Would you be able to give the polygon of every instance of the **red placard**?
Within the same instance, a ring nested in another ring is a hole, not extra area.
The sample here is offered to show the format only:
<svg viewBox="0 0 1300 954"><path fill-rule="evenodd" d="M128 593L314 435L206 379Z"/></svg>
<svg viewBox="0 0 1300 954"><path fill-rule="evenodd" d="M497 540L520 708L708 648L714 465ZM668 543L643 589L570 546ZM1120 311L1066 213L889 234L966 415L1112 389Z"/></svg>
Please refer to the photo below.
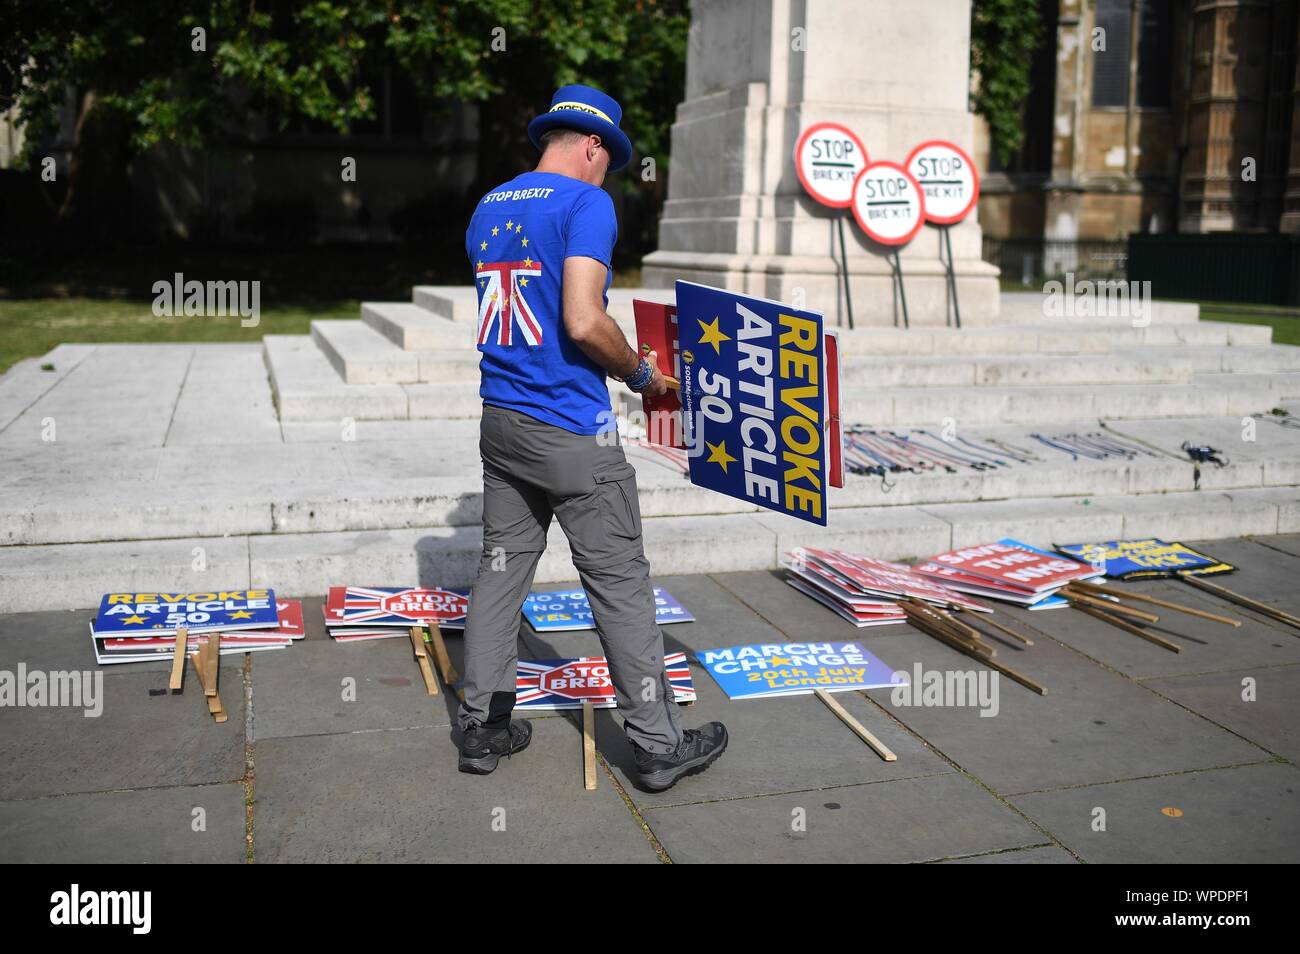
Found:
<svg viewBox="0 0 1300 954"><path fill-rule="evenodd" d="M650 350L656 351L658 368L662 374L681 379L676 312L676 305L633 299L633 305L638 351L643 354ZM646 418L647 440L652 443L675 448L684 448L680 396L676 389L670 388L665 394L657 397L642 396L644 414Z"/></svg>
<svg viewBox="0 0 1300 954"><path fill-rule="evenodd" d="M925 197L925 220L933 224L942 225L954 224L964 219L974 207L979 197L979 176L975 165L968 154L954 143L942 140L930 140L915 147L903 165L920 185Z"/></svg>
<svg viewBox="0 0 1300 954"><path fill-rule="evenodd" d="M1063 557L1059 557L1001 543L991 543L978 546L957 549L931 557L930 561L974 576L988 579L1006 586L1036 593L1060 587L1071 581L1099 575L1094 567Z"/></svg>
<svg viewBox="0 0 1300 954"><path fill-rule="evenodd" d="M899 164L887 161L869 163L860 173L854 183L851 207L855 219L862 230L875 241L886 246L901 246L911 241L925 222L925 206L923 190L912 175Z"/></svg>
<svg viewBox="0 0 1300 954"><path fill-rule="evenodd" d="M794 152L795 169L801 184L807 193L818 202L832 208L848 208L852 201L853 185L857 176L869 161L866 149L859 138L845 126L832 122L821 122L808 127L798 139Z"/></svg>

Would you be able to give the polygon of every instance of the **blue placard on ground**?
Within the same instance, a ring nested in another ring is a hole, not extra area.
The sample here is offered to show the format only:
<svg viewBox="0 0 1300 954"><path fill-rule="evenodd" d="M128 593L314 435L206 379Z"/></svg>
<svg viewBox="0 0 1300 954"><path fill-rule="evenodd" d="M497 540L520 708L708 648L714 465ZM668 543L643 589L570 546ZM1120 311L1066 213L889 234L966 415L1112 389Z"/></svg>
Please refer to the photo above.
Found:
<svg viewBox="0 0 1300 954"><path fill-rule="evenodd" d="M683 429L693 484L820 525L826 525L827 505L826 428L827 404L823 316L776 302L678 280L676 288L680 350Z"/></svg>
<svg viewBox="0 0 1300 954"><path fill-rule="evenodd" d="M834 692L904 685L908 683L905 673L898 673L856 643L824 643L758 644L702 651L696 654L696 658L731 699L810 694L816 689Z"/></svg>
<svg viewBox="0 0 1300 954"><path fill-rule="evenodd" d="M250 629L274 629L278 627L278 616L274 591L267 589L251 590L238 589L197 592L111 593L103 595L93 628L96 637L154 635L176 632L178 626L187 626L190 633Z"/></svg>
<svg viewBox="0 0 1300 954"><path fill-rule="evenodd" d="M591 630L596 628L588 597L583 589L575 588L570 590L534 591L529 593L522 609L523 615L533 629L538 632L553 632ZM694 617L665 589L655 586L654 591L657 625L694 621Z"/></svg>
<svg viewBox="0 0 1300 954"><path fill-rule="evenodd" d="M1119 579L1158 576L1172 576L1182 572L1210 574L1221 572L1229 572L1236 568L1178 543L1170 543L1154 538L1136 540L1089 543L1057 546L1057 550L1073 558L1103 569L1106 576Z"/></svg>

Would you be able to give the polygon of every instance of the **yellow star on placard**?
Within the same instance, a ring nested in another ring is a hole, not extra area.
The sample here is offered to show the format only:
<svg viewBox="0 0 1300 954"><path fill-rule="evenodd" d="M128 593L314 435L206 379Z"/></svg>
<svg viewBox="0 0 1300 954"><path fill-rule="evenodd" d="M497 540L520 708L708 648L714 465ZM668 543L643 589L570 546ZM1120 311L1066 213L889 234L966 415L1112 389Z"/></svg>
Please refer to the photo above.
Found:
<svg viewBox="0 0 1300 954"><path fill-rule="evenodd" d="M230 619L248 619L253 617L251 611L243 610L231 612L230 615Z"/></svg>
<svg viewBox="0 0 1300 954"><path fill-rule="evenodd" d="M772 665L788 665L792 662L790 658L776 656L778 657L772 657L767 661Z"/></svg>
<svg viewBox="0 0 1300 954"><path fill-rule="evenodd" d="M726 451L725 440L720 442L716 445L705 442L711 452L706 462L715 462L720 464L725 473L728 472L728 464L737 460Z"/></svg>
<svg viewBox="0 0 1300 954"><path fill-rule="evenodd" d="M506 227L508 231L512 229L513 225L513 221L508 219Z"/></svg>
<svg viewBox="0 0 1300 954"><path fill-rule="evenodd" d="M488 242L484 241L480 243L480 249L482 250L486 250L487 248L487 243Z"/></svg>
<svg viewBox="0 0 1300 954"><path fill-rule="evenodd" d="M711 322L706 324L702 319L696 319L702 328L702 334L700 340L701 344L709 344L713 346L716 354L720 354L720 342L732 340L718 328L719 317L715 317Z"/></svg>
<svg viewBox="0 0 1300 954"><path fill-rule="evenodd" d="M146 621L144 618L138 615L134 615L129 617L124 618L121 622L125 624L142 624Z"/></svg>
<svg viewBox="0 0 1300 954"><path fill-rule="evenodd" d="M491 233L494 237L498 235L499 233L499 228L495 226L492 229L492 233Z"/></svg>
<svg viewBox="0 0 1300 954"><path fill-rule="evenodd" d="M529 240L525 237L521 241L522 246L526 248Z"/></svg>

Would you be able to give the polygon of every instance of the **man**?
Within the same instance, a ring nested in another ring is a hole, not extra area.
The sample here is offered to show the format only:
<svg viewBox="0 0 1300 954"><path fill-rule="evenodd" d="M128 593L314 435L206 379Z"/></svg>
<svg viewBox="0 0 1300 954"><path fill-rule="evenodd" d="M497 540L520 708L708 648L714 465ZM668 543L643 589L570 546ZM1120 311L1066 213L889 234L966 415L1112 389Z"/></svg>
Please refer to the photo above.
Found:
<svg viewBox="0 0 1300 954"><path fill-rule="evenodd" d="M520 610L543 552L552 515L558 518L589 600L633 753L638 783L652 791L666 790L685 775L705 769L727 747L726 727L715 721L697 730L682 730L668 677L643 545L635 472L619 444L605 376L613 375L638 392L659 396L666 388L653 353L642 359L606 312L617 223L611 199L600 187L607 171L622 169L631 159L631 143L618 126L622 110L616 100L593 88L574 84L557 90L550 111L532 120L528 136L543 153L537 167L482 197L466 232L466 247L474 270L479 302L477 337L483 402L480 448L484 472L484 543L465 633L465 697L457 719L463 732L459 770L483 775L531 741L531 724L513 719Z"/></svg>

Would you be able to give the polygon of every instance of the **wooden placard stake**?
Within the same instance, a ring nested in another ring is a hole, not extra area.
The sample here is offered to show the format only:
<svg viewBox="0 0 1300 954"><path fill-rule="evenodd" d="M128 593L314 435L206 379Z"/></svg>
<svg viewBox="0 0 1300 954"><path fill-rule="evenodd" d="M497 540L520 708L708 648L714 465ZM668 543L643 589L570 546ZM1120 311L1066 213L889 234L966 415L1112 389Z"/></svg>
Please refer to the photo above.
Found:
<svg viewBox="0 0 1300 954"><path fill-rule="evenodd" d="M456 684L461 681L461 676L452 664L440 629L436 624L430 623L427 627L430 642L433 648L434 656L444 683L448 687L454 689Z"/></svg>
<svg viewBox="0 0 1300 954"><path fill-rule="evenodd" d="M997 622L987 616L978 616L970 611L966 611L971 613L970 619L982 625L986 625L1018 641L1025 646L1030 647L1034 645L1034 641L1031 639L1022 635L1003 624Z"/></svg>
<svg viewBox="0 0 1300 954"><path fill-rule="evenodd" d="M1146 640L1172 652L1181 653L1183 649L1180 645L1148 632L1137 626L1092 605L1078 602L1072 602L1073 607L1095 618Z"/></svg>
<svg viewBox="0 0 1300 954"><path fill-rule="evenodd" d="M583 770L584 782L584 788L588 791L595 791L597 787L596 756L596 750L594 716L594 709L590 701L584 701L582 707Z"/></svg>
<svg viewBox="0 0 1300 954"><path fill-rule="evenodd" d="M1137 619L1145 622L1154 623L1159 621L1159 616L1132 608L1105 598L1090 596L1066 586L1059 593L1074 603L1083 603L1111 614Z"/></svg>
<svg viewBox="0 0 1300 954"><path fill-rule="evenodd" d="M1181 613L1235 627L1243 625L1241 620L1212 613L1144 594L1123 590L1086 581L1076 581L1069 586L1081 588L1086 592L1095 592L1099 594L1112 595L1131 600L1150 604Z"/></svg>
<svg viewBox="0 0 1300 954"><path fill-rule="evenodd" d="M210 714L216 723L224 723L229 719L218 694L208 694L209 687L205 671L207 667L206 661L203 657L203 649L189 654L190 661L194 666L196 677L204 691L205 700ZM210 687L215 690L215 680Z"/></svg>
<svg viewBox="0 0 1300 954"><path fill-rule="evenodd" d="M1283 611L1251 599L1233 591L1188 574L1180 574L1181 578L1186 582L1203 591L1213 594L1290 626L1300 629L1300 619Z"/></svg>
<svg viewBox="0 0 1300 954"><path fill-rule="evenodd" d="M814 691L815 696L834 714L885 761L890 762L897 761L897 756L825 690L817 687Z"/></svg>
<svg viewBox="0 0 1300 954"><path fill-rule="evenodd" d="M1028 689L1040 695L1047 695L1047 688L1011 668L994 661L984 646L973 646L936 625L925 616L909 614L910 621L920 630L959 651L977 660L986 666L999 672ZM900 604L906 609L908 604L904 602Z"/></svg>
<svg viewBox="0 0 1300 954"><path fill-rule="evenodd" d="M169 691L174 692L180 692L183 685L183 676L187 642L188 630L187 626L179 626L176 633L172 666L169 683Z"/></svg>
<svg viewBox="0 0 1300 954"><path fill-rule="evenodd" d="M220 638L219 633L213 632L208 635L205 649L207 653L203 685L206 696L213 697L217 695L218 689Z"/></svg>
<svg viewBox="0 0 1300 954"><path fill-rule="evenodd" d="M437 681L429 661L428 654L425 649L423 631L423 626L412 626L409 630L409 635L414 654L416 660L426 687L427 694L431 696L439 695Z"/></svg>

